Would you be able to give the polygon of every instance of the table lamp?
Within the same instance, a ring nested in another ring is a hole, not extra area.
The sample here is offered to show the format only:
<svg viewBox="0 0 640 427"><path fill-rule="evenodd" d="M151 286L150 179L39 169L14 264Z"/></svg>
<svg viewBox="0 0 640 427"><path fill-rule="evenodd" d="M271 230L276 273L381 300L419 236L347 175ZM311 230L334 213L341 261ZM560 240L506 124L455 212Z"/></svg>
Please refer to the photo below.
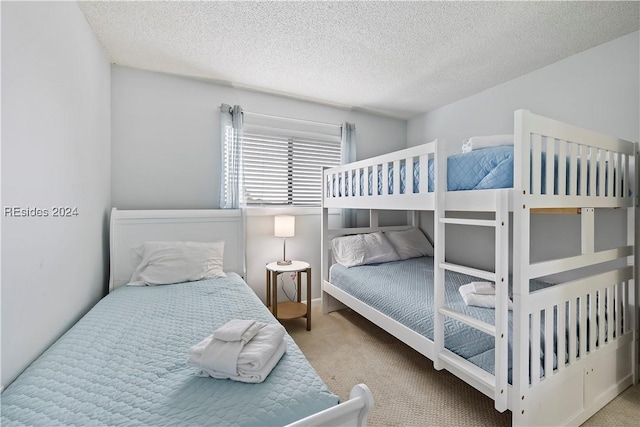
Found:
<svg viewBox="0 0 640 427"><path fill-rule="evenodd" d="M291 260L286 260L286 237L294 237L295 233L295 217L290 215L276 215L274 218L274 237L283 237L283 256L282 260L277 261L277 265L291 265Z"/></svg>

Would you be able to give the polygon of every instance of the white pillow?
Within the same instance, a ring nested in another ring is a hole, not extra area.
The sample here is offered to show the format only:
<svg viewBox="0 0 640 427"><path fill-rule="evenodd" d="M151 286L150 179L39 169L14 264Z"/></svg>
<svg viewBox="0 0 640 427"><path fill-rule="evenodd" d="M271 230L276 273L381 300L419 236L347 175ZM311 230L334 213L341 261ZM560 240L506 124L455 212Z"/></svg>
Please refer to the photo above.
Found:
<svg viewBox="0 0 640 427"><path fill-rule="evenodd" d="M381 232L377 232L334 238L332 242L332 246L334 257L337 262L347 267L376 263L395 261L399 259L398 255L383 233Z"/></svg>
<svg viewBox="0 0 640 427"><path fill-rule="evenodd" d="M507 135L497 135L479 136L475 136L463 141L462 150L463 153L467 153L476 150L490 147L503 146L514 146L514 134L509 134Z"/></svg>
<svg viewBox="0 0 640 427"><path fill-rule="evenodd" d="M226 277L223 268L224 241L213 242L154 241L156 242L146 242L140 247L134 249L142 258L131 278L130 285L156 285L169 284L213 278Z"/></svg>
<svg viewBox="0 0 640 427"><path fill-rule="evenodd" d="M346 267L350 267L360 265L362 265L364 261L365 253L361 235L350 235L352 236L337 237L332 240L332 250L335 261Z"/></svg>
<svg viewBox="0 0 640 427"><path fill-rule="evenodd" d="M429 256L433 257L434 253L433 248L423 233L418 227L400 231L390 231L384 232L388 239L394 247L400 259L406 259L424 256Z"/></svg>

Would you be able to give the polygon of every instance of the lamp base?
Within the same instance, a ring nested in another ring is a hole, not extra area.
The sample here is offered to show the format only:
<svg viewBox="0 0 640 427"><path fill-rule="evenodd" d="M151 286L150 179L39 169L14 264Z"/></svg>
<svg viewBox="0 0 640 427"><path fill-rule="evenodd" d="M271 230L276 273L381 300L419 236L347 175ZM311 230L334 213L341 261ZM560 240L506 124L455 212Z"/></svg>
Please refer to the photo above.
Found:
<svg viewBox="0 0 640 427"><path fill-rule="evenodd" d="M292 263L292 261L290 260L278 260L277 263L277 265L291 265Z"/></svg>

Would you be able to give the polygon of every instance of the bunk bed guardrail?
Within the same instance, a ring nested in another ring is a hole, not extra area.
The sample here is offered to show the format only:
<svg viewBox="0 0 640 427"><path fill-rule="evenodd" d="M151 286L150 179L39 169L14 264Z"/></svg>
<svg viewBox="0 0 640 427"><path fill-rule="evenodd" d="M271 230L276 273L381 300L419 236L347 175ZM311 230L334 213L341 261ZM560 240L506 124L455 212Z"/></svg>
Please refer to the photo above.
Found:
<svg viewBox="0 0 640 427"><path fill-rule="evenodd" d="M518 315L514 314L513 373L512 409L516 425L530 425L542 422L567 423L582 423L624 389L638 380L637 345L638 338L636 261L634 253L637 243L635 238L637 195L637 144L522 111L515 112L515 158L517 163L514 181L513 204L514 235L513 240L513 296ZM566 258L537 262L531 262L531 214L550 208L577 208L580 215L580 254ZM626 209L627 241L614 248L597 248L595 212L597 208ZM530 281L541 277L572 271L577 278L534 292L529 289ZM587 267L601 267L599 272L586 272ZM543 359L543 366L532 362Z"/></svg>

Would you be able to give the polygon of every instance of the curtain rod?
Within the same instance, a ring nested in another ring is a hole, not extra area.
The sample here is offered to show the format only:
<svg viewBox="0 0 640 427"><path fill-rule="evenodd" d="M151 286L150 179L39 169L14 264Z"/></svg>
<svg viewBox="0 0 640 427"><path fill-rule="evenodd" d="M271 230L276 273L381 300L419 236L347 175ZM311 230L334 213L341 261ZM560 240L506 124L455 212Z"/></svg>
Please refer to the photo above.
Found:
<svg viewBox="0 0 640 427"><path fill-rule="evenodd" d="M244 110L242 112L250 115L254 115L281 119L293 121L306 122L316 123L317 124L342 128L342 124L339 124L324 122L310 120L293 118L279 116L261 113L252 112Z"/></svg>

